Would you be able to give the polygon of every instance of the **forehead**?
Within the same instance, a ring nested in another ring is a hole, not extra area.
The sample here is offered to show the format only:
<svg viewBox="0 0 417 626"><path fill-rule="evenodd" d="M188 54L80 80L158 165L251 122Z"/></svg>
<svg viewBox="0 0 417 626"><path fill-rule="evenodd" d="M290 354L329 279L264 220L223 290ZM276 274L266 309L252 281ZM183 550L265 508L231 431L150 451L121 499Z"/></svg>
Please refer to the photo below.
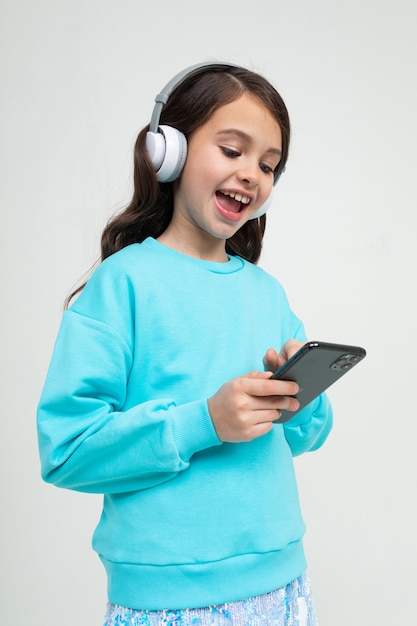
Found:
<svg viewBox="0 0 417 626"><path fill-rule="evenodd" d="M204 126L216 133L227 132L231 130L240 131L251 138L265 141L273 148L280 149L282 144L282 135L280 127L276 119L265 105L256 97L248 94L244 94L237 99L218 108L209 119ZM239 131L235 134L239 135Z"/></svg>

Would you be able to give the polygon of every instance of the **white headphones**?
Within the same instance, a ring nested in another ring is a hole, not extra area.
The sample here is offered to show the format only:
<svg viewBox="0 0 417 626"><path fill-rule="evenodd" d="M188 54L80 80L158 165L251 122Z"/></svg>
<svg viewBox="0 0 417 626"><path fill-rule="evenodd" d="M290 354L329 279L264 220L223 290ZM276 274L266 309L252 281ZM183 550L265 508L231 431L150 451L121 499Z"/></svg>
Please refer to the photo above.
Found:
<svg viewBox="0 0 417 626"><path fill-rule="evenodd" d="M214 63L208 62L190 66L173 77L155 98L155 103L146 139L146 147L156 172L157 180L161 182L171 182L177 179L180 175L185 163L187 154L187 140L183 133L170 126L164 125L159 125L160 116L163 108L174 89L186 79L204 68L216 68L220 66L225 70L238 67L227 63L218 62ZM255 219L264 215L272 203L274 188L266 201L250 219ZM274 176L274 187L278 181L280 174Z"/></svg>

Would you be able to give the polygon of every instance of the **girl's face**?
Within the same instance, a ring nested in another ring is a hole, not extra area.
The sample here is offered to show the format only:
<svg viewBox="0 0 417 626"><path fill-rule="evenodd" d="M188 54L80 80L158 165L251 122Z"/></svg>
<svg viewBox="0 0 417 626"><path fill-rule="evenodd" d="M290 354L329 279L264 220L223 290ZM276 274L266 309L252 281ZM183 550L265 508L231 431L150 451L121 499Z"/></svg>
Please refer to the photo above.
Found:
<svg viewBox="0 0 417 626"><path fill-rule="evenodd" d="M174 210L172 222L161 238L169 241L164 235L175 234L177 239L190 248L197 245L204 250L211 250L225 259L225 240L229 238L254 214L270 195L274 180L274 171L281 158L282 137L279 125L267 108L256 97L245 94L236 100L217 109L208 121L194 132L189 139L187 159L182 173L174 188Z"/></svg>

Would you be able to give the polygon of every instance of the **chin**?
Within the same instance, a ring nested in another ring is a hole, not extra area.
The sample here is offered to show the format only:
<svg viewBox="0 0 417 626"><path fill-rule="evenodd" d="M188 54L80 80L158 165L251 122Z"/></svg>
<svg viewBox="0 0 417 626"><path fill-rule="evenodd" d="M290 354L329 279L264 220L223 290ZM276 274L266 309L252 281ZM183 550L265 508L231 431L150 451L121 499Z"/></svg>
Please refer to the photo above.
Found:
<svg viewBox="0 0 417 626"><path fill-rule="evenodd" d="M232 237L239 230L238 228L234 228L232 229L228 229L213 231L209 233L217 239L218 239L226 241ZM240 225L239 228L241 227Z"/></svg>

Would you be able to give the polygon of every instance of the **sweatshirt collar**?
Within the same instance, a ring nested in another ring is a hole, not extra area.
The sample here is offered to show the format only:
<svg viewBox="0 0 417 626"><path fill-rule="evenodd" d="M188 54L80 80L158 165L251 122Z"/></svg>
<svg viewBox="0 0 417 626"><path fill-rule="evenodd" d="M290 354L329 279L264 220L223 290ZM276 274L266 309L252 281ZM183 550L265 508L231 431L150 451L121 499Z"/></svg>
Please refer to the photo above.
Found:
<svg viewBox="0 0 417 626"><path fill-rule="evenodd" d="M142 242L142 245L152 249L160 254L165 256L168 262L179 262L191 264L202 269L213 273L222 274L230 274L239 271L244 267L245 260L238 256L228 255L228 261L224 262L216 262L199 259L186 255L166 246L150 236Z"/></svg>

